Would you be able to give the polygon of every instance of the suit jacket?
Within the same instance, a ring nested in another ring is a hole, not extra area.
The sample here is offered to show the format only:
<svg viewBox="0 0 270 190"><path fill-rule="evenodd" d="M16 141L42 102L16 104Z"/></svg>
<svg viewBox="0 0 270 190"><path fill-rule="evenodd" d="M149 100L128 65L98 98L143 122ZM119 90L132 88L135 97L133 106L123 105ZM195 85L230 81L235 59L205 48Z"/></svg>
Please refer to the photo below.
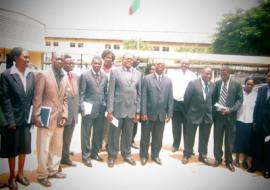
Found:
<svg viewBox="0 0 270 190"><path fill-rule="evenodd" d="M27 82L26 91L25 93L24 88L19 76L17 73L11 74L11 69L6 69L1 75L1 79L0 83L1 87L0 89L1 93L0 100L3 113L8 124L15 124L18 126L26 125L29 115L30 107L31 107L34 94L35 84L35 77L33 73L31 72L28 73L26 80Z"/></svg>
<svg viewBox="0 0 270 190"><path fill-rule="evenodd" d="M256 102L253 115L253 121L256 125L256 128L261 131L262 131L267 134L270 134L270 98L268 101L267 98L268 85L267 85L259 88L258 91Z"/></svg>
<svg viewBox="0 0 270 190"><path fill-rule="evenodd" d="M51 66L48 70L44 72L40 72L36 74L36 85L33 103L33 120L37 120L40 115L40 112L41 106L48 106L52 108L51 116L50 119L48 128L49 127L50 128L54 126L57 126L61 118L68 118L68 114L67 93L67 81L63 78L60 83L59 88L58 86L53 71Z"/></svg>
<svg viewBox="0 0 270 190"><path fill-rule="evenodd" d="M76 124L78 120L79 102L79 76L72 72L73 83L73 87L75 92L75 94L72 93L72 87L70 83L67 75L65 76L65 80L67 80L68 87L67 88L67 93L68 111L68 118L65 124L68 125L72 124L73 120L74 120Z"/></svg>
<svg viewBox="0 0 270 190"><path fill-rule="evenodd" d="M131 80L128 80L126 76L126 72L123 67L119 67L112 70L110 76L109 87L108 92L107 111L109 112L113 112L113 115L117 118L123 118L127 117L132 118L134 117L136 113L140 114L141 94L141 73L132 67L131 72Z"/></svg>
<svg viewBox="0 0 270 190"><path fill-rule="evenodd" d="M237 111L239 109L243 102L243 93L241 84L235 80L231 78L229 84L229 88L227 92L226 106L230 109L230 112L227 117L228 117L229 122L233 125L235 124ZM222 80L218 80L215 84L215 88L213 96L213 104L214 104L219 101L220 92L221 90ZM214 116L214 118L217 113L217 111L215 108Z"/></svg>
<svg viewBox="0 0 270 190"><path fill-rule="evenodd" d="M100 115L104 115L105 113L106 106L107 90L108 78L104 73L100 72L100 78L99 82L96 80L92 70L88 70L81 75L80 80L80 85L79 89L80 95L80 110L81 112L85 110L83 103L84 102L88 102L92 104L93 104L91 115L92 118L96 118Z"/></svg>
<svg viewBox="0 0 270 190"><path fill-rule="evenodd" d="M203 86L201 80L201 78L190 81L185 92L184 97L184 102L185 112L187 113L187 117L191 122L193 124L198 125L204 122L206 124L210 124L213 122L212 113L212 95L214 91L214 84L211 82L209 82L208 87L208 93L206 97L206 99L204 99L203 92Z"/></svg>
<svg viewBox="0 0 270 190"><path fill-rule="evenodd" d="M162 81L160 82L156 79L156 75L154 73L146 76L145 77L143 81L142 94L142 115L148 114L147 115L149 120L155 120L159 119L161 121L165 121L166 117L172 117L173 113L173 96L172 83L170 79L166 76L164 74L162 77Z"/></svg>

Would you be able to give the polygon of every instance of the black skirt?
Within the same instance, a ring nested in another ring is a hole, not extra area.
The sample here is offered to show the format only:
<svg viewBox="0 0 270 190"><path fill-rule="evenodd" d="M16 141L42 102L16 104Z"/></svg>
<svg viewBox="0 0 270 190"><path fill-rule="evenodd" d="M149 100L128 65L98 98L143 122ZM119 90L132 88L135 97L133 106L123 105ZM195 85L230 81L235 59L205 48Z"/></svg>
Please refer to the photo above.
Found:
<svg viewBox="0 0 270 190"><path fill-rule="evenodd" d="M250 147L251 143L250 142L251 138L252 124L250 123L244 123L237 121L236 122L236 132L235 136L234 153L243 153L247 155L250 155Z"/></svg>
<svg viewBox="0 0 270 190"><path fill-rule="evenodd" d="M0 157L3 158L8 158L15 157L20 154L30 154L31 152L31 134L29 125L25 125L27 126L18 126L17 125L16 130L11 130L7 128L4 128L6 129L2 131L1 138Z"/></svg>

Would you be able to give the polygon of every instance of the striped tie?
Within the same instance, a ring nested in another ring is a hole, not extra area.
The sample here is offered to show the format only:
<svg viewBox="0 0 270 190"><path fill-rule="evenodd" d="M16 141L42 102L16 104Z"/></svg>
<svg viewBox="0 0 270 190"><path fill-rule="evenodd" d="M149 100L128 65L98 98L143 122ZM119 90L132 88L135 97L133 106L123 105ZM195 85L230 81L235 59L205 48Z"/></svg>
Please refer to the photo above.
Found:
<svg viewBox="0 0 270 190"><path fill-rule="evenodd" d="M225 81L224 83L219 99L219 103L224 106L226 107L227 92L227 84Z"/></svg>

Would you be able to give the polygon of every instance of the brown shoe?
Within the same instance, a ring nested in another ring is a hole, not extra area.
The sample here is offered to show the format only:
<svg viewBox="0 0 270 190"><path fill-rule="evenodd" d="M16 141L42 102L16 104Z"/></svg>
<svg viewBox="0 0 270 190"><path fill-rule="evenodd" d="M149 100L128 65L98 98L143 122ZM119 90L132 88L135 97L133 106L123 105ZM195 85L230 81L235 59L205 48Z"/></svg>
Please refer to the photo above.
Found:
<svg viewBox="0 0 270 190"><path fill-rule="evenodd" d="M25 186L29 186L30 184L30 182L26 177L22 176L17 176L16 179L16 181Z"/></svg>
<svg viewBox="0 0 270 190"><path fill-rule="evenodd" d="M58 172L50 176L48 177L50 178L54 178L61 179L66 178L66 174L59 172Z"/></svg>
<svg viewBox="0 0 270 190"><path fill-rule="evenodd" d="M184 164L184 165L188 163L189 162L189 158L185 156L184 156L182 160L182 164Z"/></svg>
<svg viewBox="0 0 270 190"><path fill-rule="evenodd" d="M16 182L15 178L11 178L13 179L9 179L8 182L8 186L10 190L17 190L18 188L18 186Z"/></svg>
<svg viewBox="0 0 270 190"><path fill-rule="evenodd" d="M51 182L47 179L49 178L44 178L42 179L37 179L37 180L42 186L47 187L51 187Z"/></svg>

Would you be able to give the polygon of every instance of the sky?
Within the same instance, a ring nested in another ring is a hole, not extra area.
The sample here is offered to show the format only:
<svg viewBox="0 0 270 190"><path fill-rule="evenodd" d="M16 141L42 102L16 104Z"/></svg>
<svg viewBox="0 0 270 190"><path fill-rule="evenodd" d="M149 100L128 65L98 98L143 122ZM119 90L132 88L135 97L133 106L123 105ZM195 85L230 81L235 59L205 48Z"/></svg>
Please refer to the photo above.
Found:
<svg viewBox="0 0 270 190"><path fill-rule="evenodd" d="M45 24L49 28L68 28L100 30L122 30L153 31L185 32L190 33L216 33L217 22L220 22L223 14L237 9L235 8L247 9L254 6L258 3L258 0L140 0L140 9L132 15L128 17L128 10L133 0L0 0L0 7L3 8L14 10L35 18Z"/></svg>

